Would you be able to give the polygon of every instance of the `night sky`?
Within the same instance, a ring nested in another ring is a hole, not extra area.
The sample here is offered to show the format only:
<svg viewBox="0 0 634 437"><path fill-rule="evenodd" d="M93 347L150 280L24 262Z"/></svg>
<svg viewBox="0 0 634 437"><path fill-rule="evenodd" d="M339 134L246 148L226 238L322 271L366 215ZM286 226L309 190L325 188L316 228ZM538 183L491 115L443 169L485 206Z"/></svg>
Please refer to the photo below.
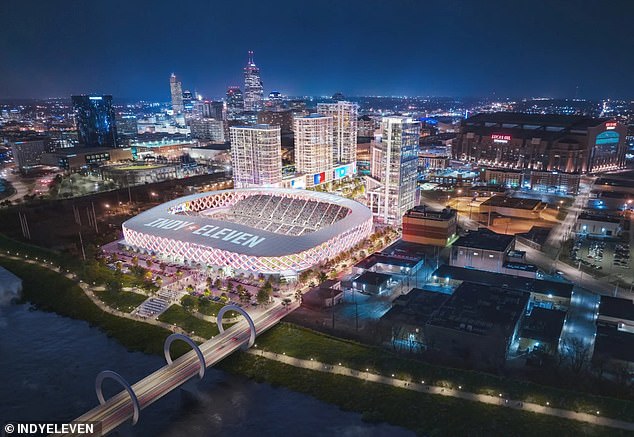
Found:
<svg viewBox="0 0 634 437"><path fill-rule="evenodd" d="M333 0L303 1L261 0L255 1L173 0L169 1L113 0L1 0L0 5L0 98L64 97L76 93L107 93L119 98L169 100L169 76L172 71L182 78L183 87L210 97L223 95L228 85L242 85L242 70L249 50L255 50L255 62L261 69L266 93L274 89L288 95L330 95L339 90L346 95L396 95L498 97L536 96L598 98L634 98L634 1L481 0L465 1Z"/></svg>

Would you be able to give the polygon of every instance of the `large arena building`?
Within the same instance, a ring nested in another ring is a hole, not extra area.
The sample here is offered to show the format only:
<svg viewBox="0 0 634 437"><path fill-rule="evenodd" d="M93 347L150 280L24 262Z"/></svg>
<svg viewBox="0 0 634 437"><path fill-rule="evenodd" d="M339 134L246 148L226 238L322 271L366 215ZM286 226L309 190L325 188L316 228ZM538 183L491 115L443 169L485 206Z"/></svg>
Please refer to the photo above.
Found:
<svg viewBox="0 0 634 437"><path fill-rule="evenodd" d="M281 275L289 278L352 247L371 234L373 225L371 211L360 203L334 195L311 191L275 188L250 188L200 193L173 200L146 211L123 223L124 240L120 243L128 249L151 254L168 261L189 265L224 267L236 271Z"/></svg>

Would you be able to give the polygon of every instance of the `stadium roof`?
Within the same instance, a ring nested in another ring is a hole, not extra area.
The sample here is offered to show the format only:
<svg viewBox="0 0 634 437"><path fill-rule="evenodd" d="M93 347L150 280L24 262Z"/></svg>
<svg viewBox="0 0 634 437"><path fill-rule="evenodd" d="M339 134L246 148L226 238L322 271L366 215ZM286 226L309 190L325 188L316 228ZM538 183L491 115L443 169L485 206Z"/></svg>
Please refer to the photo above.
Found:
<svg viewBox="0 0 634 437"><path fill-rule="evenodd" d="M325 243L343 233L373 219L370 210L358 202L334 195L305 190L274 188L251 188L247 189L226 190L200 193L179 198L160 205L142 213L123 223L124 228L141 233L186 242L204 247L213 247L221 250L260 257L275 257L299 253ZM188 202L207 197L232 193L243 192L253 195L269 195L299 197L309 200L336 204L347 208L352 212L332 224L299 236L285 235L259 229L246 225L201 215L176 214L169 212Z"/></svg>

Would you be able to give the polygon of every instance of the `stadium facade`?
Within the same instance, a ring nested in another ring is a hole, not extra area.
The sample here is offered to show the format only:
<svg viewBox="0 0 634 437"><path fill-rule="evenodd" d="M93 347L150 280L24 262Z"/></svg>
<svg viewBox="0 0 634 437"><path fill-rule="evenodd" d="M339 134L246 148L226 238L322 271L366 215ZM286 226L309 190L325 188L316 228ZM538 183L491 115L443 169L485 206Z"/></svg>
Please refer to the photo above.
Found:
<svg viewBox="0 0 634 437"><path fill-rule="evenodd" d="M276 188L248 188L200 193L173 200L146 211L122 224L124 239L119 243L127 249L154 255L163 260L193 266L226 268L233 272L247 272L280 275L289 279L321 262L325 261L352 247L370 235L373 228L372 215L369 209L358 202L330 194L310 191Z"/></svg>

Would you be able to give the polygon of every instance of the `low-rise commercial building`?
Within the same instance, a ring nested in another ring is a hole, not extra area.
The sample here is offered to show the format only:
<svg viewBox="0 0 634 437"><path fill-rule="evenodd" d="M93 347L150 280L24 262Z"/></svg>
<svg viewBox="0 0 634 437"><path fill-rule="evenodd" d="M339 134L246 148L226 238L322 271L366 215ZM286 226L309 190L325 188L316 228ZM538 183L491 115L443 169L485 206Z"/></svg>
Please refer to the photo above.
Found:
<svg viewBox="0 0 634 437"><path fill-rule="evenodd" d="M485 228L479 230L470 232L456 241L453 246L450 258L450 266L464 267L500 273L510 251L514 249L515 238L511 235L501 234L496 233Z"/></svg>
<svg viewBox="0 0 634 437"><path fill-rule="evenodd" d="M622 227L622 218L620 217L606 214L599 214L587 212L584 212L579 215L576 225L576 232L582 235L586 235L596 237L616 237L621 233Z"/></svg>
<svg viewBox="0 0 634 437"><path fill-rule="evenodd" d="M360 292L371 294L380 294L388 290L389 287L392 283L392 277L386 274L366 271L352 281L352 288Z"/></svg>
<svg viewBox="0 0 634 437"><path fill-rule="evenodd" d="M434 312L425 327L425 337L428 348L453 359L479 367L492 368L499 368L504 365L519 335L519 329L528 305L529 294L525 292L497 287L465 282L459 286L444 304Z"/></svg>
<svg viewBox="0 0 634 437"><path fill-rule="evenodd" d="M511 197L504 195L496 195L484 201L480 206L480 213L495 213L507 217L511 217L535 220L539 220L541 213L547 206L537 199L528 199Z"/></svg>
<svg viewBox="0 0 634 437"><path fill-rule="evenodd" d="M356 274L361 274L367 271L387 274L414 275L423 267L423 258L411 256L402 256L388 255L380 253L374 253L359 262L352 267L352 272Z"/></svg>
<svg viewBox="0 0 634 437"><path fill-rule="evenodd" d="M561 310L548 309L540 307L534 307L525 318L520 330L519 347L520 350L539 350L554 355L559 351L561 336L567 313Z"/></svg>
<svg viewBox="0 0 634 437"><path fill-rule="evenodd" d="M385 313L381 318L381 324L389 334L394 347L400 350L406 350L410 352L420 351L426 349L425 326L429 321L431 317L449 298L449 294L440 293L414 288L406 294L397 297L392 303L392 308Z"/></svg>
<svg viewBox="0 0 634 437"><path fill-rule="evenodd" d="M436 284L451 288L457 287L464 282L469 282L518 290L530 293L531 299L529 307L541 307L549 309L556 309L567 310L570 306L571 299L573 294L573 284L566 282L553 281L486 271L442 265L432 275L432 279Z"/></svg>
<svg viewBox="0 0 634 437"><path fill-rule="evenodd" d="M423 206L417 206L407 211L403 218L402 225L403 229L402 234L402 239L407 242L437 246L443 247L449 245L457 236L457 214L455 210L451 209L444 209L441 211L435 211Z"/></svg>
<svg viewBox="0 0 634 437"><path fill-rule="evenodd" d="M88 167L97 167L108 164L133 160L131 148L110 148L88 147L75 147L73 148L58 149L57 151L43 154L41 160L42 164L58 167L65 170L74 171Z"/></svg>

